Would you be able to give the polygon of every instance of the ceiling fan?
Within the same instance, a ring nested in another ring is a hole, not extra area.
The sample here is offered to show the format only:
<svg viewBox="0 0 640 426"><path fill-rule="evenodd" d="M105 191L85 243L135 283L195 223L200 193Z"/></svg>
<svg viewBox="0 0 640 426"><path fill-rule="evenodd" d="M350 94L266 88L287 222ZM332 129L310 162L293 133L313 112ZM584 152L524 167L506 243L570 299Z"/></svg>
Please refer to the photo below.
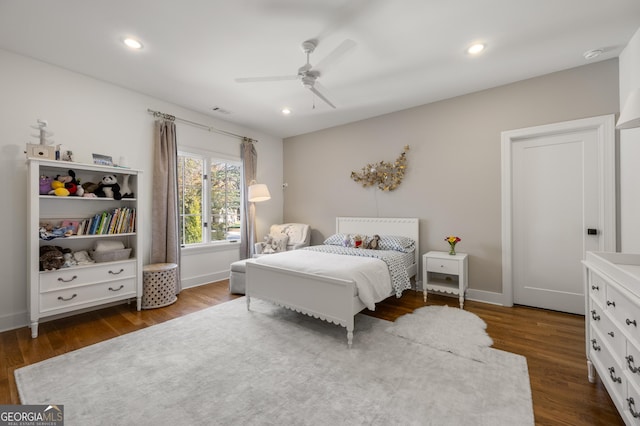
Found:
<svg viewBox="0 0 640 426"><path fill-rule="evenodd" d="M306 64L298 69L297 74L293 75L262 77L236 78L235 81L239 83L280 81L299 79L304 87L308 89L331 107L336 108L334 104L329 100L325 94L328 91L317 81L321 75L320 69L324 69L328 63L335 61L356 45L355 41L348 39L345 40L314 67L310 63L310 54L314 52L318 44L317 39L311 39L303 42L301 47L307 58Z"/></svg>

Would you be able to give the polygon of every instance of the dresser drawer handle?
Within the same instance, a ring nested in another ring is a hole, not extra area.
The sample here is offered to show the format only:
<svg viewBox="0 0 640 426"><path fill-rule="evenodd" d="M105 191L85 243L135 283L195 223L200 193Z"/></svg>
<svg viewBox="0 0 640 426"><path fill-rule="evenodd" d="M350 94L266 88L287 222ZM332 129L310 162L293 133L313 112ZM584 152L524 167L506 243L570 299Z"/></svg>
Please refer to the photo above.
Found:
<svg viewBox="0 0 640 426"><path fill-rule="evenodd" d="M77 294L73 294L71 297L67 298L65 298L61 296L60 295L57 299L61 301L69 301L75 298L76 296L77 298Z"/></svg>
<svg viewBox="0 0 640 426"><path fill-rule="evenodd" d="M120 269L120 271L116 272L114 272L110 270L109 269L108 273L114 275L118 275L123 272L124 272L124 269Z"/></svg>
<svg viewBox="0 0 640 426"><path fill-rule="evenodd" d="M120 287L116 289L109 287L109 289L110 291L114 291L115 292L120 290L124 288L124 285L121 285Z"/></svg>
<svg viewBox="0 0 640 426"><path fill-rule="evenodd" d="M596 312L597 311L593 310L591 312L592 319L596 321L600 320L600 316L596 314Z"/></svg>
<svg viewBox="0 0 640 426"><path fill-rule="evenodd" d="M67 280L64 279L60 277L58 279L59 282L66 282L64 283L70 282L78 278L77 277L75 274L74 276Z"/></svg>
<svg viewBox="0 0 640 426"><path fill-rule="evenodd" d="M597 345L597 341L596 339L592 339L592 346L595 351L600 351L601 349L601 347Z"/></svg>
<svg viewBox="0 0 640 426"><path fill-rule="evenodd" d="M627 318L626 320L626 324L629 325L633 324L636 328L637 326L636 320L631 320Z"/></svg>
<svg viewBox="0 0 640 426"><path fill-rule="evenodd" d="M613 331L606 333L612 337L615 337L615 335Z"/></svg>
<svg viewBox="0 0 640 426"><path fill-rule="evenodd" d="M615 301L607 301L607 306L611 306L615 307L616 305L615 306Z"/></svg>
<svg viewBox="0 0 640 426"><path fill-rule="evenodd" d="M629 397L631 398L627 398L627 399L629 410L634 418L636 418L640 417L640 413L634 410L634 401L633 397Z"/></svg>
<svg viewBox="0 0 640 426"><path fill-rule="evenodd" d="M638 373L640 370L640 368L635 367L634 363L634 359L632 355L629 355L624 358L626 358L629 370L633 373Z"/></svg>
<svg viewBox="0 0 640 426"><path fill-rule="evenodd" d="M615 368L613 367L609 367L608 371L609 369L610 376L613 382L621 383L621 377L616 377L615 374Z"/></svg>
<svg viewBox="0 0 640 426"><path fill-rule="evenodd" d="M593 285L591 286L592 290L599 291L599 286Z"/></svg>

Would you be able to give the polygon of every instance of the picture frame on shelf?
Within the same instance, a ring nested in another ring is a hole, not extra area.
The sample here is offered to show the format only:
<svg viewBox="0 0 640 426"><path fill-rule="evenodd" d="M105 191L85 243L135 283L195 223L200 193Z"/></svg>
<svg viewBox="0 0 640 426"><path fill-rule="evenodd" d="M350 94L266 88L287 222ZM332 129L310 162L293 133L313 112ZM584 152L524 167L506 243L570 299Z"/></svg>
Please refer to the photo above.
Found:
<svg viewBox="0 0 640 426"><path fill-rule="evenodd" d="M111 156L93 153L92 155L94 164L98 165L109 166L113 166L113 161Z"/></svg>

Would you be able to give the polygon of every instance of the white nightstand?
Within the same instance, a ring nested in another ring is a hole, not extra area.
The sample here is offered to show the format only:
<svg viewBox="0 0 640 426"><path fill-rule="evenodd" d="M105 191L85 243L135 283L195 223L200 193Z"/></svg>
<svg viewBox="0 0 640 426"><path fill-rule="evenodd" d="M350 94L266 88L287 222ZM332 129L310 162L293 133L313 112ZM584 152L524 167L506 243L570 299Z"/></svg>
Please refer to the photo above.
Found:
<svg viewBox="0 0 640 426"><path fill-rule="evenodd" d="M447 252L431 251L422 255L423 279L423 287L424 301L427 302L427 294L428 290L453 294L459 296L460 308L463 308L465 293L468 287L468 255L464 253L458 253L455 255L451 255Z"/></svg>

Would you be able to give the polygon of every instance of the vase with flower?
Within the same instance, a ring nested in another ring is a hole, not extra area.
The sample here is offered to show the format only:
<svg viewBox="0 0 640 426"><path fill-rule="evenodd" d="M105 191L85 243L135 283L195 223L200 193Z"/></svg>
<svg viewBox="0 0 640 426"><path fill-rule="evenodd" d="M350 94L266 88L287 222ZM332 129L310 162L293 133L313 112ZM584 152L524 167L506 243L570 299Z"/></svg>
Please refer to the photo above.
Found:
<svg viewBox="0 0 640 426"><path fill-rule="evenodd" d="M445 241L449 243L450 246L449 255L456 255L455 247L457 243L461 241L461 238L460 238L456 236L446 236Z"/></svg>

